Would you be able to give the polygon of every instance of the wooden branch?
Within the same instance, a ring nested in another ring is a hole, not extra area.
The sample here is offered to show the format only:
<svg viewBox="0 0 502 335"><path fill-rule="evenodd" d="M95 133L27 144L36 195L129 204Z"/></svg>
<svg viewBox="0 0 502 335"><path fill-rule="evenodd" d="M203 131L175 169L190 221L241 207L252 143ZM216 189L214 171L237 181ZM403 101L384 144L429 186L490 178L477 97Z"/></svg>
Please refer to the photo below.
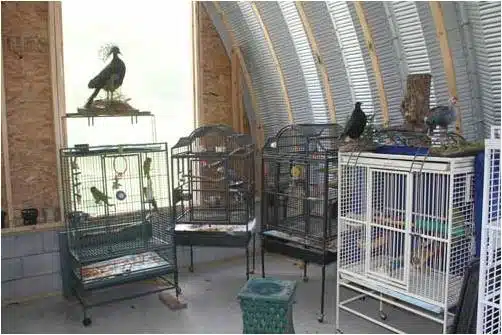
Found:
<svg viewBox="0 0 502 335"><path fill-rule="evenodd" d="M456 79L456 75L451 50L449 46L447 33L445 25L444 15L441 3L437 1L430 1L429 4L436 29L437 38L439 42L447 84L450 96L455 96L459 100L457 94ZM459 107L455 105L456 113L456 132L462 135L462 119Z"/></svg>
<svg viewBox="0 0 502 335"><path fill-rule="evenodd" d="M296 6L309 42L314 56L315 61L321 75L325 93L325 97L328 107L328 111L332 122L335 123L336 121L336 110L334 100L331 89L331 85L329 79L326 66L322 56L320 52L311 26L307 16L305 13L302 1L296 1Z"/></svg>
<svg viewBox="0 0 502 335"><path fill-rule="evenodd" d="M1 65L1 102L2 106L1 115L1 126L2 136L1 140L2 144L2 157L4 168L4 174L5 180L2 180L2 182L5 186L6 190L7 213L8 217L7 226L9 228L13 227L14 220L14 216L12 185L10 167L10 160L8 140L7 118L6 97L5 82L3 65L3 61L2 61L0 67ZM3 60L3 50L2 51L2 60Z"/></svg>
<svg viewBox="0 0 502 335"><path fill-rule="evenodd" d="M387 96L386 95L383 78L380 65L378 56L376 52L373 38L371 28L368 22L364 8L362 2L356 1L354 4L356 12L360 22L368 51L372 62L372 66L378 91L379 92L380 106L384 122L384 127L389 127L389 116Z"/></svg>
<svg viewBox="0 0 502 335"><path fill-rule="evenodd" d="M286 86L284 74L280 63L276 53L272 42L270 36L268 29L263 21L260 11L255 2L251 2L251 6L254 12L258 22L264 34L265 39L276 68L278 72L281 86L281 89L283 93L283 97L285 102L288 115L289 122L294 124L294 119L291 106L290 100Z"/></svg>
<svg viewBox="0 0 502 335"><path fill-rule="evenodd" d="M251 100L252 107L255 113L256 124L250 126L254 128L254 132L256 137L258 148L261 149L264 144L264 136L262 116L257 100L255 92L253 87L251 78L249 73L243 56L241 50L237 47L235 35L230 26L227 19L225 14L218 2L219 1L213 1L213 4L220 17L221 20L230 37L233 50L236 47L236 53L239 60L246 85L248 88Z"/></svg>

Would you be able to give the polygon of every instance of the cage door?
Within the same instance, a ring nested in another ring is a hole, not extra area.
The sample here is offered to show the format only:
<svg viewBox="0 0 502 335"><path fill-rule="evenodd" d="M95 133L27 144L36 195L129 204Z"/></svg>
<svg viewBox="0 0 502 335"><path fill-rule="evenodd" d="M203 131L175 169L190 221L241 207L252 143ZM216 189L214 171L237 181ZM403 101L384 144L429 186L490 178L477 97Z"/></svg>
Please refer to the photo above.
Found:
<svg viewBox="0 0 502 335"><path fill-rule="evenodd" d="M411 207L411 179L407 173L403 173L385 170L378 170L370 169L368 212L368 221L366 255L366 263L367 275L381 282L406 289L408 281L410 240L409 227Z"/></svg>

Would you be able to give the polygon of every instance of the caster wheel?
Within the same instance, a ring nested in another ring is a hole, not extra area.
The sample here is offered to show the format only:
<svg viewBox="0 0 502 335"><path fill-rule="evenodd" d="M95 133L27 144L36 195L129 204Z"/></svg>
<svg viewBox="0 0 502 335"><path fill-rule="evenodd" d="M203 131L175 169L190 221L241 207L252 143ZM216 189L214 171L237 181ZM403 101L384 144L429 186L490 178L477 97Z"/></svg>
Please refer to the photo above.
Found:
<svg viewBox="0 0 502 335"><path fill-rule="evenodd" d="M194 267L193 266L189 266L188 270L190 270L188 271L193 273L194 271Z"/></svg>
<svg viewBox="0 0 502 335"><path fill-rule="evenodd" d="M309 280L309 278L307 277L303 277L303 282L308 282Z"/></svg>
<svg viewBox="0 0 502 335"><path fill-rule="evenodd" d="M383 312L380 312L380 318L385 321L387 319L387 315Z"/></svg>
<svg viewBox="0 0 502 335"><path fill-rule="evenodd" d="M317 318L319 319L317 319L319 323L323 323L324 319L324 316L322 315Z"/></svg>
<svg viewBox="0 0 502 335"><path fill-rule="evenodd" d="M177 295L181 295L182 291L181 288L177 287L176 289L176 293Z"/></svg>
<svg viewBox="0 0 502 335"><path fill-rule="evenodd" d="M92 322L90 318L87 317L83 319L83 324L85 327L89 326Z"/></svg>
<svg viewBox="0 0 502 335"><path fill-rule="evenodd" d="M336 329L336 333L341 334L343 334L343 331L339 329Z"/></svg>

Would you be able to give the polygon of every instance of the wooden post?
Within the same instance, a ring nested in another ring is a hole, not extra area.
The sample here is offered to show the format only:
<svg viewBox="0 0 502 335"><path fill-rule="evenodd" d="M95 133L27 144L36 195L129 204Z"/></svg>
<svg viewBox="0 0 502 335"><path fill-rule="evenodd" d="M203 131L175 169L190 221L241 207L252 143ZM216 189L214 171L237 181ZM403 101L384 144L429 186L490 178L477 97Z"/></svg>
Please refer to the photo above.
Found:
<svg viewBox="0 0 502 335"><path fill-rule="evenodd" d="M257 20L261 27L271 55L273 61L278 72L282 91L283 92L283 96L286 106L288 117L290 123L294 123L294 119L291 106L290 100L286 86L284 74L272 42L267 28L263 21L260 11L257 6L255 2L251 2L251 6L256 16Z"/></svg>
<svg viewBox="0 0 502 335"><path fill-rule="evenodd" d="M420 73L418 74L412 74L408 75L407 79L405 96L404 97L401 104L401 111L404 120L405 128L409 130L422 131L424 130L424 118L429 111L430 101L430 91L432 76L428 73Z"/></svg>
<svg viewBox="0 0 502 335"><path fill-rule="evenodd" d="M232 92L232 113L233 127L236 132L242 132L241 121L240 119L241 115L241 110L240 112L242 98L241 94L240 81L240 68L239 59L237 54L234 49L232 49L231 60L231 70Z"/></svg>
<svg viewBox="0 0 502 335"><path fill-rule="evenodd" d="M7 228L13 227L14 221L14 212L12 194L12 187L10 165L10 160L8 140L7 117L5 82L4 75L3 64L3 43L2 47L1 78L1 100L2 108L1 112L2 148L2 157L4 168L4 174L5 180L2 180L2 182L5 186L6 190L7 214Z"/></svg>
<svg viewBox="0 0 502 335"><path fill-rule="evenodd" d="M63 56L62 12L60 1L49 2L48 12L49 16L48 24L51 68L52 102L54 114L54 125L57 163L57 182L59 209L59 217L62 223L64 220L63 186L62 181L60 159L60 149L67 145L66 126L66 119L62 118L65 113L64 73Z"/></svg>
<svg viewBox="0 0 502 335"><path fill-rule="evenodd" d="M318 47L312 28L303 7L303 3L300 1L296 1L296 6L300 17L315 59L316 64L321 74L322 82L324 87L325 97L327 103L328 109L329 114L332 122L336 124L336 111L335 107L334 98L332 94L329 78L325 64L321 54Z"/></svg>
<svg viewBox="0 0 502 335"><path fill-rule="evenodd" d="M384 127L389 127L389 117L387 97L385 91L384 83L380 65L378 56L375 49L371 28L370 28L362 2L356 1L354 4L356 12L358 16L365 40L368 51L372 62L372 66L379 95L380 101L380 106L384 123Z"/></svg>
<svg viewBox="0 0 502 335"><path fill-rule="evenodd" d="M461 103L462 99L457 96L456 75L451 50L449 46L447 32L445 26L444 15L441 3L437 1L430 1L429 4L436 29L437 38L439 42L444 68L446 78L450 97L455 96ZM460 108L459 108L458 104L454 107L456 110L456 132L462 135L462 120Z"/></svg>

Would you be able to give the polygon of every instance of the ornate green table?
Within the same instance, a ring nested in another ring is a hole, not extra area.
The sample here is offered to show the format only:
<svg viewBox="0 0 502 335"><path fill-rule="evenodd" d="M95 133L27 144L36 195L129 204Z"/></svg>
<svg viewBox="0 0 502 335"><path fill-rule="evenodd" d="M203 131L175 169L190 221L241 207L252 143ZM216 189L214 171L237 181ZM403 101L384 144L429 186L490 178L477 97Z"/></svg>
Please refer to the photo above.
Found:
<svg viewBox="0 0 502 335"><path fill-rule="evenodd" d="M242 312L243 322L243 333L250 334L258 334L271 333L276 334L287 333L291 334L295 332L293 324L292 305L293 306L296 287L296 282L292 281L283 281L271 278L250 278L238 295Z"/></svg>

